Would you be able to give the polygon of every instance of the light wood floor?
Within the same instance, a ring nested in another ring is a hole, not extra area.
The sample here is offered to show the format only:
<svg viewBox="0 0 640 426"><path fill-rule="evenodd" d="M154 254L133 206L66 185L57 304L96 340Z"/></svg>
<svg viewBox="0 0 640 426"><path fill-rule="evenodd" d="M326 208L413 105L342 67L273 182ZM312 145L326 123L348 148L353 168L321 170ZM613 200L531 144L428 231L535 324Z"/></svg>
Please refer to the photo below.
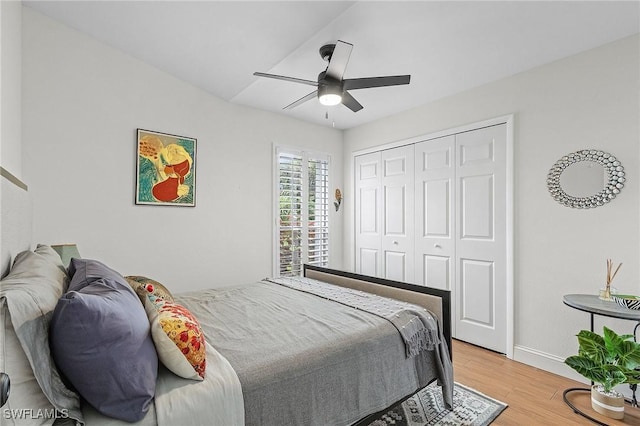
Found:
<svg viewBox="0 0 640 426"><path fill-rule="evenodd" d="M573 387L585 387L584 384L508 359L504 356L454 339L452 348L455 381L484 393L509 405L492 424L496 426L507 425L520 426L545 425L596 425L576 413L563 402L563 390ZM601 421L610 425L640 425L640 409L625 405L625 420L612 420L600 415L592 410L590 404L590 395L586 392L576 392L569 395L570 401L584 412Z"/></svg>

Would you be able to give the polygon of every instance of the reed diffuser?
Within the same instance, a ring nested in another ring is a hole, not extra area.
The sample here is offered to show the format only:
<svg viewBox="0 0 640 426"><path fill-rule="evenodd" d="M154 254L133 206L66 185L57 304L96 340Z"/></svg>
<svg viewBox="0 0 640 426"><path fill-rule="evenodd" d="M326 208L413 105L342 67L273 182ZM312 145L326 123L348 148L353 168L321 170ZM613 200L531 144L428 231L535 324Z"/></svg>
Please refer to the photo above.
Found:
<svg viewBox="0 0 640 426"><path fill-rule="evenodd" d="M605 289L602 291L601 289L600 299L608 301L612 300L611 293L612 295L611 288L611 284L623 263L620 263L614 271L613 268L613 263L611 259L607 259L606 264L607 268L606 283Z"/></svg>

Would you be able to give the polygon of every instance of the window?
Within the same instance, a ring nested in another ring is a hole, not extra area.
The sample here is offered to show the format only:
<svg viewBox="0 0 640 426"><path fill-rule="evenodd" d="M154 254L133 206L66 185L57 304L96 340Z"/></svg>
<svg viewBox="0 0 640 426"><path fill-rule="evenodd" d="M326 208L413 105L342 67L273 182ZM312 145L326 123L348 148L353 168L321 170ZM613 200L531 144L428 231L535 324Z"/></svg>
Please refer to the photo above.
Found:
<svg viewBox="0 0 640 426"><path fill-rule="evenodd" d="M329 159L327 155L277 148L276 153L277 172L276 231L277 246L276 255L276 275L285 276L296 276L302 274L302 265L306 263L321 266L327 266L329 253Z"/></svg>

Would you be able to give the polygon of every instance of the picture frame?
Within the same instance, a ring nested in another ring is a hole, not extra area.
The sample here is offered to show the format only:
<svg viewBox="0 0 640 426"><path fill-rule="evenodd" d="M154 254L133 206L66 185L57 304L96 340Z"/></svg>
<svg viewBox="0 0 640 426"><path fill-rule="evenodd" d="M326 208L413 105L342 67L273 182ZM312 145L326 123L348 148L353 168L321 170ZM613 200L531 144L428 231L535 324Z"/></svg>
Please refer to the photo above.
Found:
<svg viewBox="0 0 640 426"><path fill-rule="evenodd" d="M153 205L172 206L195 207L196 193L196 161L197 139L193 138L154 131L138 128L137 132L136 147L136 175L135 204L142 205Z"/></svg>

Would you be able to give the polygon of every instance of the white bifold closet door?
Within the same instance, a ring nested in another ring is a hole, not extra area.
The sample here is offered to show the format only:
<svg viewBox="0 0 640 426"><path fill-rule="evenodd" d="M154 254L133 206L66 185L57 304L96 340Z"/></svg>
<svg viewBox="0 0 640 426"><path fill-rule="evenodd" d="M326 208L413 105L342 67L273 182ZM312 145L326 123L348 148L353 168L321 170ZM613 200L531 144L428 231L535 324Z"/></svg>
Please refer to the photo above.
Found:
<svg viewBox="0 0 640 426"><path fill-rule="evenodd" d="M381 192L381 151L355 157L354 171L355 175L355 190L356 194L355 207L356 250L355 257L356 271L369 276L382 276L381 250L382 232L382 212L383 206Z"/></svg>
<svg viewBox="0 0 640 426"><path fill-rule="evenodd" d="M383 277L389 279L410 282L414 280L414 145L401 147L356 157L355 165L357 202L356 217L357 240L356 255L356 268L360 273Z"/></svg>
<svg viewBox="0 0 640 426"><path fill-rule="evenodd" d="M452 294L452 331L455 338L505 353L506 345L506 125L497 125L355 157L356 206L356 270L362 273L450 290Z"/></svg>
<svg viewBox="0 0 640 426"><path fill-rule="evenodd" d="M506 316L507 244L506 225L506 125L502 124L456 135L456 278L453 290L455 309L455 332L458 338L505 354L507 323Z"/></svg>
<svg viewBox="0 0 640 426"><path fill-rule="evenodd" d="M409 282L414 282L414 176L414 146L410 145L383 151L381 155L382 173L381 185L382 189L382 238L381 242L382 254L383 276L388 279Z"/></svg>
<svg viewBox="0 0 640 426"><path fill-rule="evenodd" d="M455 134L419 143L415 147L415 181L416 230L415 245L416 249L415 276L416 283L439 289L452 290L455 270Z"/></svg>

